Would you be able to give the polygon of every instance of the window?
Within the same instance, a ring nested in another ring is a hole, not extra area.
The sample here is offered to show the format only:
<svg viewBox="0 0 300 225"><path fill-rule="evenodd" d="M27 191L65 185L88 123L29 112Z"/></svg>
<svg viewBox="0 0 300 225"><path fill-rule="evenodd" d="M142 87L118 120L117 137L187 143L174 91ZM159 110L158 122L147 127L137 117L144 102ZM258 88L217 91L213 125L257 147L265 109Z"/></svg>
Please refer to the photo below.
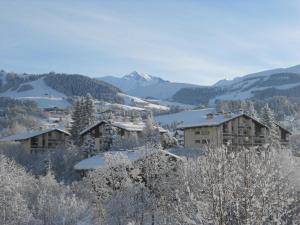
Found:
<svg viewBox="0 0 300 225"><path fill-rule="evenodd" d="M209 135L209 131L207 130L202 130L201 133L203 135Z"/></svg>
<svg viewBox="0 0 300 225"><path fill-rule="evenodd" d="M32 137L31 140L31 146L33 147L37 147L38 145L38 137Z"/></svg>
<svg viewBox="0 0 300 225"><path fill-rule="evenodd" d="M210 140L208 139L203 139L202 142L202 144L209 144L210 142Z"/></svg>
<svg viewBox="0 0 300 225"><path fill-rule="evenodd" d="M52 136L52 132L49 132L48 135L48 137L51 137Z"/></svg>
<svg viewBox="0 0 300 225"><path fill-rule="evenodd" d="M195 140L195 143L201 143L201 141L199 140Z"/></svg>
<svg viewBox="0 0 300 225"><path fill-rule="evenodd" d="M200 135L200 131L195 131L195 135Z"/></svg>

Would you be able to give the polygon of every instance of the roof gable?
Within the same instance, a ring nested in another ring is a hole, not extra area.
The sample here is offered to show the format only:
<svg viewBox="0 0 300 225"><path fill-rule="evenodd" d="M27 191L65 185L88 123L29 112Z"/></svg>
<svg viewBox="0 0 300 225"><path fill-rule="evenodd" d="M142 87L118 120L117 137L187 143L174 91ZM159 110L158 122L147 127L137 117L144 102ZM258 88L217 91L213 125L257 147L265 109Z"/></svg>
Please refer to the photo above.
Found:
<svg viewBox="0 0 300 225"><path fill-rule="evenodd" d="M251 119L262 126L269 128L255 118L244 113L236 114L232 114L232 113L230 114L221 114L213 115L213 117L211 118L203 117L200 123L194 124L185 124L179 127L179 128L183 129L197 127L220 126L218 125L220 125L240 117L245 117L249 119Z"/></svg>
<svg viewBox="0 0 300 225"><path fill-rule="evenodd" d="M65 134L69 136L71 135L68 132L58 128L54 128L52 129L38 131L26 132L13 135L0 139L0 141L20 141L29 139L33 137L39 136L43 134L48 133L53 131L57 131Z"/></svg>
<svg viewBox="0 0 300 225"><path fill-rule="evenodd" d="M110 123L111 125L120 129L123 129L130 132L140 132L144 130L146 126L147 125L143 122L112 122L104 121L100 121L95 124L90 126L82 131L80 133L81 136L87 133L87 132L100 125L103 123ZM163 133L167 132L166 130L159 126L153 126L159 130L159 132Z"/></svg>

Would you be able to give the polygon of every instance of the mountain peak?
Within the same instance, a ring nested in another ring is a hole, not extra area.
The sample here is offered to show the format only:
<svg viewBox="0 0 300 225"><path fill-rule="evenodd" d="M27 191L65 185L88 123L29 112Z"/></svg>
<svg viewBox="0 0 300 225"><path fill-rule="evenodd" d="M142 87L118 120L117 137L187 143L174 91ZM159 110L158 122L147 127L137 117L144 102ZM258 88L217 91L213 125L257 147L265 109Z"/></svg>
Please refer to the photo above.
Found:
<svg viewBox="0 0 300 225"><path fill-rule="evenodd" d="M131 72L131 73L124 76L123 78L127 79L142 80L148 81L152 79L152 76L149 75L145 73L140 73L136 71L135 71Z"/></svg>

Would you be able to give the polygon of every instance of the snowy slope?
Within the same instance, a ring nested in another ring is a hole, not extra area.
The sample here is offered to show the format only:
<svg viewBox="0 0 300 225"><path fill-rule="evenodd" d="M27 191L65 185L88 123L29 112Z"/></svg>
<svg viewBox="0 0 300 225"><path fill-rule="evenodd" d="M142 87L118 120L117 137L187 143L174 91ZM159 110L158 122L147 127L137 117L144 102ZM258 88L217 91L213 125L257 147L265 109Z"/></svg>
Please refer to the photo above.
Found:
<svg viewBox="0 0 300 225"><path fill-rule="evenodd" d="M109 83L119 88L125 92L131 95L145 98L150 97L160 99L168 99L172 97L176 92L182 88L189 87L197 87L197 85L181 83L177 83L164 80L158 77L153 76L143 73L139 73L135 71L131 73L122 77L123 78L118 78L113 76L109 76L98 78L99 79Z"/></svg>
<svg viewBox="0 0 300 225"><path fill-rule="evenodd" d="M128 106L132 106L146 109L158 111L168 111L170 108L166 106L158 104L155 104L147 101L140 98L128 95L123 93L119 93L118 96L124 99L124 104Z"/></svg>
<svg viewBox="0 0 300 225"><path fill-rule="evenodd" d="M255 78L259 79L263 77L266 78L273 74L288 73L299 73L300 75L300 65L298 65L290 67L286 68L280 68L268 70L263 71L249 74L241 77L237 77L231 80L228 80L224 79L219 81L214 84L214 86L223 87L234 85L243 81L247 79Z"/></svg>
<svg viewBox="0 0 300 225"><path fill-rule="evenodd" d="M191 88L179 90L173 97L173 100L188 104L193 97L193 104L204 104L213 105L216 100L242 100L252 98L261 99L275 96L300 97L300 65L291 67L269 70L238 77L232 80L220 80L215 85L208 87L203 87L191 89Z"/></svg>
<svg viewBox="0 0 300 225"><path fill-rule="evenodd" d="M52 73L37 75L23 74L9 73L2 70L0 72L0 97L9 97L19 99L33 100L42 108L54 107L65 108L70 106L68 99L78 96L84 96L88 93L92 95L96 99L116 103L123 103L123 100L118 97L119 89L105 82L94 79L86 76L75 74L64 74Z"/></svg>
<svg viewBox="0 0 300 225"><path fill-rule="evenodd" d="M86 95L88 93L94 95L94 98L100 100L106 104L100 106L109 109L138 110L138 111L149 110L160 112L168 111L169 107L155 103L148 102L137 97L131 96L120 92L120 90L110 84L104 82L80 75L54 74L30 75L7 73L4 71L0 71L0 97L9 97L19 99L25 99L37 102L38 106L42 108L56 107L61 108L65 108L70 106L70 103L66 100L70 97ZM141 76L140 79L145 80L152 80L150 76L145 74L141 75L136 75L132 74L125 79L131 79L131 76Z"/></svg>
<svg viewBox="0 0 300 225"><path fill-rule="evenodd" d="M43 79L43 78L37 80L29 82L26 82L26 85L30 85L33 89L28 90L24 91L17 91L20 89L14 90L10 89L4 92L0 93L0 97L9 97L19 99L23 99L32 100L36 102L37 102L38 106L42 108L54 107L65 108L71 105L70 104L66 99L68 98L65 95L53 89L46 85ZM2 79L4 79L3 76Z"/></svg>

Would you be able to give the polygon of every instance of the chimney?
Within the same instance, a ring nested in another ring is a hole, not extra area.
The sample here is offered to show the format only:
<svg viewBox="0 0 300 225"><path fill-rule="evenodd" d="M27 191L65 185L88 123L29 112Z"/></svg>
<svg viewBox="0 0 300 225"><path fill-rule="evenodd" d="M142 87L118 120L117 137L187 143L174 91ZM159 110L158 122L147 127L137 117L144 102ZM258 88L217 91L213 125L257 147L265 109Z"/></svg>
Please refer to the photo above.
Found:
<svg viewBox="0 0 300 225"><path fill-rule="evenodd" d="M213 113L208 113L206 116L207 119L213 119L214 116Z"/></svg>
<svg viewBox="0 0 300 225"><path fill-rule="evenodd" d="M225 113L224 114L224 118L231 118L232 117L232 113L231 112L227 112Z"/></svg>

